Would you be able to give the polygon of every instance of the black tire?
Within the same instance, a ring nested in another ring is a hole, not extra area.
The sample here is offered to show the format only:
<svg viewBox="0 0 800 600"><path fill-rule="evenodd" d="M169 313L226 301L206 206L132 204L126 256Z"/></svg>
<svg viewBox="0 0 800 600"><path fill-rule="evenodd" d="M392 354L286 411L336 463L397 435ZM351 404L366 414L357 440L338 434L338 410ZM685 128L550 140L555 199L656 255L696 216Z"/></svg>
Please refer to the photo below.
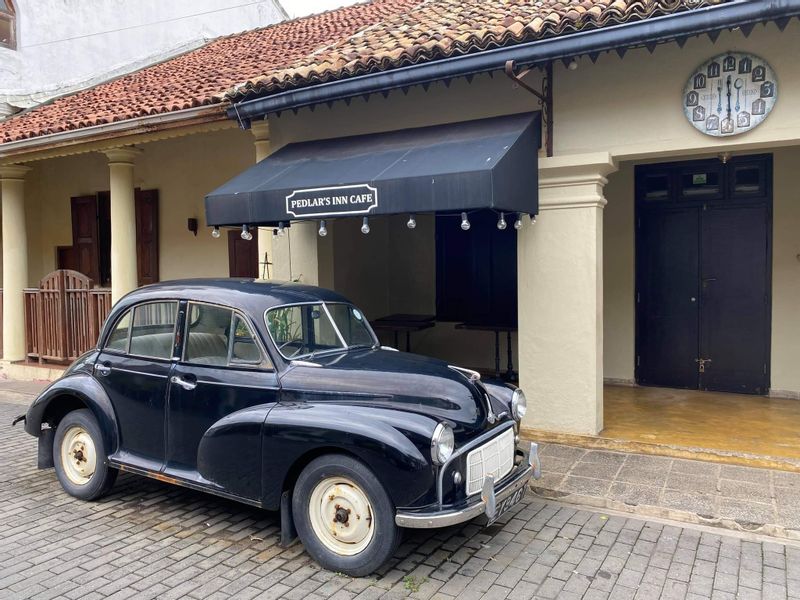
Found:
<svg viewBox="0 0 800 600"><path fill-rule="evenodd" d="M357 460L345 455L326 455L315 459L302 471L296 483L292 497L292 512L298 534L307 552L325 569L355 577L365 576L375 571L392 556L400 539L400 531L394 522L395 508L384 487L370 469ZM372 508L371 525L374 529L371 539L364 549L353 555L337 554L322 542L313 528L310 515L312 494L317 485L324 480L337 477L347 478L359 486L366 495Z"/></svg>
<svg viewBox="0 0 800 600"><path fill-rule="evenodd" d="M80 409L67 413L58 424L55 435L53 449L53 457L56 474L59 481L65 491L74 497L88 501L100 498L110 490L116 479L118 471L108 466L107 454L100 428L92 412L87 409ZM62 447L66 435L77 426L88 434L95 449L95 470L83 484L72 481L62 460Z"/></svg>

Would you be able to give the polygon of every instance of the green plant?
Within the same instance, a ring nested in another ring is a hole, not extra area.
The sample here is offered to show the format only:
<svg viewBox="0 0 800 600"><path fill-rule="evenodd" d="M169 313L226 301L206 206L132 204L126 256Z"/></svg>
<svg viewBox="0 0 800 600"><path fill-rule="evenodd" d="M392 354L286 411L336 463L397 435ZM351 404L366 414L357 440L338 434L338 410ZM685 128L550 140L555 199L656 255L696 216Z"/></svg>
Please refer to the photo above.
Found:
<svg viewBox="0 0 800 600"><path fill-rule="evenodd" d="M418 592L421 586L427 581L427 577L418 577L410 575L406 575L403 579L405 589L413 593Z"/></svg>

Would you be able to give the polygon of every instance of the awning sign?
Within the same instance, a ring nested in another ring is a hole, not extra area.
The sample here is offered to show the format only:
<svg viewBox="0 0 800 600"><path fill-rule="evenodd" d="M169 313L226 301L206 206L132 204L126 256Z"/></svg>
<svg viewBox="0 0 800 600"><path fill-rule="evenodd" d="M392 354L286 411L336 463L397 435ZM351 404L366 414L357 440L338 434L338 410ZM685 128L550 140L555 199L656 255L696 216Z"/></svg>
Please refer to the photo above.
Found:
<svg viewBox="0 0 800 600"><path fill-rule="evenodd" d="M296 190L286 197L286 212L294 217L331 217L349 215L367 214L378 206L378 192L376 188L366 184Z"/></svg>

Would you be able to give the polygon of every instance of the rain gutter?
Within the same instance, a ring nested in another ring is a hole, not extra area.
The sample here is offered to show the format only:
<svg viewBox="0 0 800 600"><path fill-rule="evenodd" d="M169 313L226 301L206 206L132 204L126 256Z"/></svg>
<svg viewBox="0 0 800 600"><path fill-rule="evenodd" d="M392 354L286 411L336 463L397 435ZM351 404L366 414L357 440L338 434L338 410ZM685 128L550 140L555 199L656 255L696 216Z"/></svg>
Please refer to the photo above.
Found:
<svg viewBox="0 0 800 600"><path fill-rule="evenodd" d="M726 29L741 28L747 35L756 23L777 21L782 28L790 18L800 15L800 0L736 0L731 2L598 29L581 31L572 34L462 55L329 82L277 93L263 97L246 97L242 101L233 104L227 111L228 117L239 121L245 127L249 127L251 120L261 118L268 114L302 107L444 80L501 70L509 59L519 66L531 66L587 54L592 55L621 48L651 46L675 40L681 42L690 37L717 32Z"/></svg>

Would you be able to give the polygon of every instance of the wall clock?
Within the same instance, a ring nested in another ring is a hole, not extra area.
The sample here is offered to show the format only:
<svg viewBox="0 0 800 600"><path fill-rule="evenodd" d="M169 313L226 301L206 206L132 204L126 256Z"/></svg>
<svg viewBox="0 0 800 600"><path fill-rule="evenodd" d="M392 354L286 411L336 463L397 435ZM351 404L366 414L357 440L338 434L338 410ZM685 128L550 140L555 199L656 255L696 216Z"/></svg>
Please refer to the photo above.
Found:
<svg viewBox="0 0 800 600"><path fill-rule="evenodd" d="M714 57L698 67L688 80L682 96L684 113L691 124L702 133L713 136L730 136L744 133L758 126L768 115L776 102L778 94L777 80L774 71L764 59L749 53L729 52Z"/></svg>

